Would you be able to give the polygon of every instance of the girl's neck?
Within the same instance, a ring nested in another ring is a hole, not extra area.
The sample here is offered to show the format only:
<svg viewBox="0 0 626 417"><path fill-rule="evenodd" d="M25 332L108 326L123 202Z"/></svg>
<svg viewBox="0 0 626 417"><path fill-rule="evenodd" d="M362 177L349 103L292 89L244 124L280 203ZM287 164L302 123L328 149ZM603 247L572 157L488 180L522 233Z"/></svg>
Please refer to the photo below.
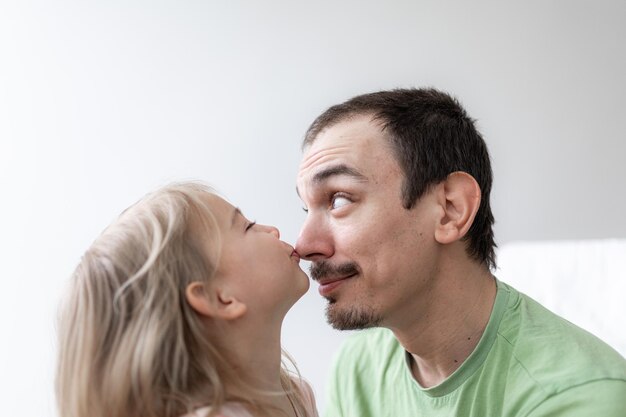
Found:
<svg viewBox="0 0 626 417"><path fill-rule="evenodd" d="M262 391L273 394L267 397L269 404L282 412L288 417L297 417L292 402L285 392L281 379L282 362L281 335L282 320L270 327L271 320L258 318L257 320L243 320L229 324L219 332L223 351L227 353L236 373L243 376L257 388ZM273 416L277 413L269 413Z"/></svg>
<svg viewBox="0 0 626 417"><path fill-rule="evenodd" d="M282 322L278 325L273 326L263 325L253 322L247 323L243 322L231 324L229 331L222 334L226 337L225 349L231 357L232 363L236 364L236 370L252 381L258 381L259 386L271 390L282 390L280 377L282 353L281 346L281 328Z"/></svg>

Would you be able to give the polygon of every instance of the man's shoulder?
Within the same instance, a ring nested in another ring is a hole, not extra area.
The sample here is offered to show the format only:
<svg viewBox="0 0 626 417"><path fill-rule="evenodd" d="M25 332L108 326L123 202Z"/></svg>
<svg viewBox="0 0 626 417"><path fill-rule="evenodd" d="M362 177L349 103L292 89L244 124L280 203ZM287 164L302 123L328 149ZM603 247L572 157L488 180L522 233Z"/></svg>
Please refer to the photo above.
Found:
<svg viewBox="0 0 626 417"><path fill-rule="evenodd" d="M561 390L568 386L574 386L594 381L608 379L626 380L626 361L619 353L595 336L550 311L526 295L520 294L515 306L511 306L514 311L513 318L509 323L504 322L500 329L499 334L505 344L509 344L514 359L527 375L545 390L553 392Z"/></svg>

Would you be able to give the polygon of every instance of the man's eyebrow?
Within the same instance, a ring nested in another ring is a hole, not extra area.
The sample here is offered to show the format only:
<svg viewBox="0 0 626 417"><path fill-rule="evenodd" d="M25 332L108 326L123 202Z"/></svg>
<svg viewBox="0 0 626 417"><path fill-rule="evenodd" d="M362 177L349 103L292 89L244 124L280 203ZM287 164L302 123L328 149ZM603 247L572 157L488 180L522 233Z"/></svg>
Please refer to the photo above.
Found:
<svg viewBox="0 0 626 417"><path fill-rule="evenodd" d="M355 169L343 164L339 164L325 168L319 171L313 176L312 181L315 184L319 184L323 182L329 178L335 176L348 176L361 182L367 182L367 177L362 174Z"/></svg>
<svg viewBox="0 0 626 417"><path fill-rule="evenodd" d="M313 176L312 181L313 185L318 185L325 181L329 178L335 176L347 176L351 177L359 182L367 182L368 178L355 169L348 166L344 164L340 164L332 166L322 169ZM298 187L296 185L296 192L299 197L301 197Z"/></svg>

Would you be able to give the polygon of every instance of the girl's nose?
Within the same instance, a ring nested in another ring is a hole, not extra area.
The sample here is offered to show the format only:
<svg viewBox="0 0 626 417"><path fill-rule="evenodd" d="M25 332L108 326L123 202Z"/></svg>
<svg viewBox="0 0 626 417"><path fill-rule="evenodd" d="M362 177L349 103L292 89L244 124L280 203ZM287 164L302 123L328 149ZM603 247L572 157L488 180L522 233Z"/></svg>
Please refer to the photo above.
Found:
<svg viewBox="0 0 626 417"><path fill-rule="evenodd" d="M261 225L261 226L265 232L273 234L278 240L280 237L280 233L279 229L273 226L267 225Z"/></svg>

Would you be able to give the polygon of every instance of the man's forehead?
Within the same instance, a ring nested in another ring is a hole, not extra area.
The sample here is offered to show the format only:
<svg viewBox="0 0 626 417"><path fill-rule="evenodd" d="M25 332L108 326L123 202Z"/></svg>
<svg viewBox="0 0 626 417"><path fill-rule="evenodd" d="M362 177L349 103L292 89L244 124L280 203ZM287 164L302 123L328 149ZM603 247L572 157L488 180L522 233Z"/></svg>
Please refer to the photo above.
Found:
<svg viewBox="0 0 626 417"><path fill-rule="evenodd" d="M374 163L367 151L365 153L363 147L358 145L358 141L352 141L352 143L346 144L334 144L327 147L321 147L307 155L306 151L298 173L297 182L298 188L305 187L315 187L325 183L332 178L341 177L348 177L360 182L367 181L370 175L370 171L374 170Z"/></svg>
<svg viewBox="0 0 626 417"><path fill-rule="evenodd" d="M340 125L336 125L322 132L311 145L304 150L303 157L298 173L296 191L301 198L306 194L322 188L326 184L336 178L341 178L360 183L366 183L372 181L378 177L378 171L395 162L389 147L389 141L382 131L379 125L371 123L370 119L354 121L347 121Z"/></svg>
<svg viewBox="0 0 626 417"><path fill-rule="evenodd" d="M349 137L365 138L373 135L378 136L383 134L383 125L380 120L376 119L374 114L366 114L353 115L349 117L331 124L320 131L312 142L309 148L314 148L316 143L322 142L326 139L336 140L336 138Z"/></svg>
<svg viewBox="0 0 626 417"><path fill-rule="evenodd" d="M367 162L368 156L372 156L372 152L380 153L378 148L386 146L386 139L379 124L372 121L371 116L362 115L335 124L321 131L312 143L305 148L299 169L300 175L312 169L340 159L347 163L358 164Z"/></svg>
<svg viewBox="0 0 626 417"><path fill-rule="evenodd" d="M299 175L303 174L313 169L318 168L326 164L354 155L360 149L353 143L343 143L344 141L339 140L338 143L331 143L326 146L323 144L314 148L310 147L303 153L303 157L299 169Z"/></svg>

